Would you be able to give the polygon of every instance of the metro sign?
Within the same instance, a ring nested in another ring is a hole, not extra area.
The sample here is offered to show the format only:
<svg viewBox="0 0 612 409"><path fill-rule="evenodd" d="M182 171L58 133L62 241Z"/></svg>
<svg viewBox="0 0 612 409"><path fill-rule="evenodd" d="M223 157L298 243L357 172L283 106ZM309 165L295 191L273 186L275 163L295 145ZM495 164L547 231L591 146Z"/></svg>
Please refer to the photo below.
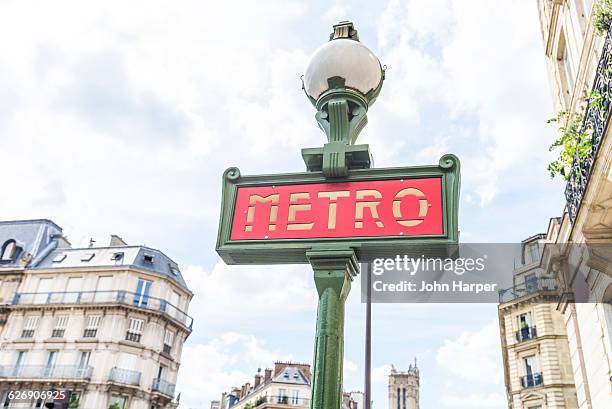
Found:
<svg viewBox="0 0 612 409"><path fill-rule="evenodd" d="M227 264L307 263L305 252L320 245L335 245L353 248L361 260L404 251L418 252L429 246L457 244L457 206L459 187L459 163L455 156L447 155L441 159L439 166L353 170L348 177L336 180L326 179L318 172L264 176L242 176L236 167L225 171L222 209L217 251Z"/></svg>
<svg viewBox="0 0 612 409"><path fill-rule="evenodd" d="M276 186L239 187L232 225L231 240L239 240L367 237L412 235L439 235L443 233L442 212L442 193L441 178L407 179L359 182L303 184Z"/></svg>

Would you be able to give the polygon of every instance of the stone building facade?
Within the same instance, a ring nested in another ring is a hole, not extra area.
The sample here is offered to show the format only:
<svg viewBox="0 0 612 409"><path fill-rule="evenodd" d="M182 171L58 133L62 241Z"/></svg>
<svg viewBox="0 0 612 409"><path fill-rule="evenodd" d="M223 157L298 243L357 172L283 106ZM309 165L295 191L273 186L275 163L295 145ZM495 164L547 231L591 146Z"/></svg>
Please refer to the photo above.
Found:
<svg viewBox="0 0 612 409"><path fill-rule="evenodd" d="M513 275L513 286L500 292L499 322L506 391L510 408L523 409L566 409L577 408L577 400L569 351L568 339L563 314L556 309L558 297L556 281L539 267L541 250L546 240L546 234L539 234L522 242L521 258ZM550 223L558 223L557 219Z"/></svg>
<svg viewBox="0 0 612 409"><path fill-rule="evenodd" d="M2 305L5 312L4 324L0 329L0 390L3 407L14 407L18 404L33 408L44 407L45 399L12 400L8 392L12 390L63 390L72 407L91 409L149 409L176 408L175 387L184 342L191 332L192 318L186 313L192 296L176 263L160 251L142 246L130 246L117 236L112 236L109 245L104 247L72 248L59 226L48 220L0 222L0 245L2 249L0 268Z"/></svg>
<svg viewBox="0 0 612 409"><path fill-rule="evenodd" d="M398 371L393 365L389 375L388 388L389 404L388 409L419 409L419 399L420 377L418 368L415 360L414 367L411 363L407 371Z"/></svg>
<svg viewBox="0 0 612 409"><path fill-rule="evenodd" d="M579 134L590 142L591 147L585 156L574 158L574 162L565 171L568 180L565 191L566 209L554 225L549 225L547 240L558 245L544 249L540 266L547 273L555 277L559 283L560 299L555 308L562 315L568 339L569 355L577 397L577 407L581 409L612 409L612 252L608 248L612 242L612 141L609 124L612 103L612 69L612 32L597 33L593 21L593 6L601 0L538 0L540 24L555 110L576 113L580 119ZM579 292L586 292L588 302L574 302L573 295Z"/></svg>

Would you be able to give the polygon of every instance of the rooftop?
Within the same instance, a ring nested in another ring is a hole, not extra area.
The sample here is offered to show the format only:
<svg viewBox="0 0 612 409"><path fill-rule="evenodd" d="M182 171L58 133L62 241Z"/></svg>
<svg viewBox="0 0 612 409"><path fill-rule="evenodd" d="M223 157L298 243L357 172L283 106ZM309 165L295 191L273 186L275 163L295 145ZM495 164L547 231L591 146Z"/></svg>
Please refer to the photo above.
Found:
<svg viewBox="0 0 612 409"><path fill-rule="evenodd" d="M0 221L0 268L19 268L38 269L100 267L130 266L160 274L174 281L182 287L187 288L177 263L159 250L139 245L128 245L116 235L111 236L111 245L104 247L72 248L69 243L62 234L62 229L52 221L44 219L31 220Z"/></svg>

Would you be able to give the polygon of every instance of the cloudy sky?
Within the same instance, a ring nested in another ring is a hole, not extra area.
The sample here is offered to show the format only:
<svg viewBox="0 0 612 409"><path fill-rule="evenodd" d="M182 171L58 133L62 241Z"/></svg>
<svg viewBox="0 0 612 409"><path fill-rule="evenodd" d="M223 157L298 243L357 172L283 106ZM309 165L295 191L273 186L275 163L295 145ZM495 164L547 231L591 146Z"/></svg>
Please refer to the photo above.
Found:
<svg viewBox="0 0 612 409"><path fill-rule="evenodd" d="M53 1L4 0L0 5L0 164L3 188L0 203L0 219L51 218L63 227L74 245L85 245L91 236L103 244L111 233L118 233L131 244L146 244L163 250L179 263L195 295L190 311L196 326L185 348L178 388L186 408L204 408L225 389L249 381L256 370L282 358L308 362L312 359L316 296L308 266L274 267L227 267L214 253L222 171L237 164L244 174L303 171L299 148L321 146L325 137L316 126L313 109L300 89L300 77L311 53L327 39L332 24L345 18L354 21L362 39L387 66L387 79L359 141L370 144L377 167L436 163L441 154L452 151L462 159L460 226L463 241L513 242L544 230L549 217L558 215L563 207L562 182L550 180L545 169L554 132L546 123L552 112L535 3L531 0L298 1L294 0L224 1ZM373 390L376 408L386 409L386 380L390 363L403 370L417 355L422 376L421 407L504 409L505 400L495 305L374 305ZM358 280L347 305L345 389L363 389L363 354L364 306L360 304Z"/></svg>

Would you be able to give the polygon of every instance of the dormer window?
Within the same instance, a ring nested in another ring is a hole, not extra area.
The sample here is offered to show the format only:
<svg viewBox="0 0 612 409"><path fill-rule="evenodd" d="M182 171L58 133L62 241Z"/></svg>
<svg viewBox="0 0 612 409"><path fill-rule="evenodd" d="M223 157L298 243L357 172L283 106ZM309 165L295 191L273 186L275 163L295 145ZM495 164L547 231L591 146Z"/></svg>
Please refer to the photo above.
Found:
<svg viewBox="0 0 612 409"><path fill-rule="evenodd" d="M111 260L115 262L115 264L121 264L123 263L124 253L122 252L116 252L112 254Z"/></svg>
<svg viewBox="0 0 612 409"><path fill-rule="evenodd" d="M96 254L92 252L90 253L86 253L82 256L81 261L84 262L88 262L92 260L95 255Z"/></svg>
<svg viewBox="0 0 612 409"><path fill-rule="evenodd" d="M169 265L169 270L172 275L177 276L179 271L177 267L175 267L170 264Z"/></svg>
<svg viewBox="0 0 612 409"><path fill-rule="evenodd" d="M16 258L17 252L18 247L17 246L15 240L11 239L6 241L2 247L1 259L0 260L3 261L12 261Z"/></svg>
<svg viewBox="0 0 612 409"><path fill-rule="evenodd" d="M148 253L144 253L144 254L143 258L144 262L149 263L153 263L154 257L153 255Z"/></svg>
<svg viewBox="0 0 612 409"><path fill-rule="evenodd" d="M64 260L66 259L67 255L66 253L60 253L56 255L52 261L54 262L52 263L60 263Z"/></svg>

